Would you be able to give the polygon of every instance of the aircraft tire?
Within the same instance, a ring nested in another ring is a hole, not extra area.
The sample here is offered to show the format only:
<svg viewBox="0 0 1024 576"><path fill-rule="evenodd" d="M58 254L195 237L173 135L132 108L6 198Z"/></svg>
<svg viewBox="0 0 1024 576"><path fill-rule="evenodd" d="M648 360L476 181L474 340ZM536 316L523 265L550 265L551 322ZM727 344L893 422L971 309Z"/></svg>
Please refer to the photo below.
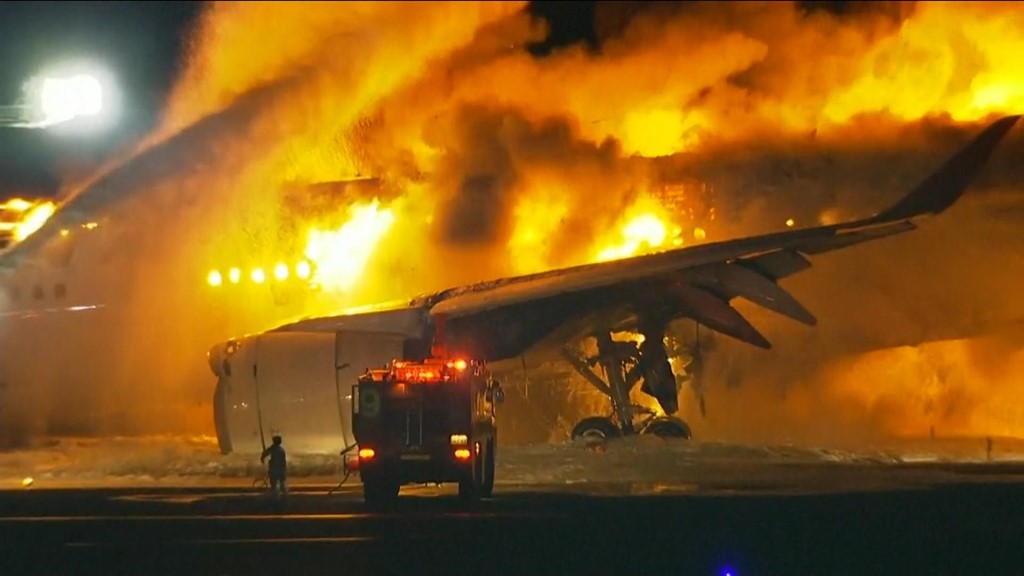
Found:
<svg viewBox="0 0 1024 576"><path fill-rule="evenodd" d="M594 439L606 439L617 438L621 436L621 431L609 418L603 417L588 417L580 421L573 429L571 433L571 439L576 440L581 438L585 440L589 438Z"/></svg>
<svg viewBox="0 0 1024 576"><path fill-rule="evenodd" d="M642 434L652 434L662 438L675 438L692 439L692 433L689 427L683 420L673 417L662 417L654 420L644 427Z"/></svg>

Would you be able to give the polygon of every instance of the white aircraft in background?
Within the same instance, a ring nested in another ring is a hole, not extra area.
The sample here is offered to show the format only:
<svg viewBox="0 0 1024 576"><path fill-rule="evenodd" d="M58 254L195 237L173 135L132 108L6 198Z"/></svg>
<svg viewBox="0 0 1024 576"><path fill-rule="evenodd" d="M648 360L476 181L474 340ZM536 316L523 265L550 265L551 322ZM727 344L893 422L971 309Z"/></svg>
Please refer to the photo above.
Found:
<svg viewBox="0 0 1024 576"><path fill-rule="evenodd" d="M666 436L690 437L688 424L672 416L678 409L677 386L664 346L665 327L676 318L689 318L713 330L758 347L769 348L770 344L729 302L738 297L807 325L815 325L815 317L777 283L811 266L806 257L913 230L915 218L941 213L958 199L1020 116L1009 116L994 122L898 202L875 216L846 223L786 231L453 288L400 303L325 317L311 318L217 344L209 352L209 365L217 377L214 416L221 451L261 451L264 437L284 433L293 452L335 453L354 444L349 418L351 387L366 369L384 366L394 359L416 360L439 356L494 362L516 358L528 350L535 356L568 359L593 384L613 399L615 418L590 417L577 424L574 434L651 433ZM658 401L666 414L636 425L627 392L636 384ZM597 356L589 359L568 355L565 345L587 339L596 342ZM639 344L614 340L612 334L629 330L644 336ZM599 362L606 369L607 382L590 369Z"/></svg>

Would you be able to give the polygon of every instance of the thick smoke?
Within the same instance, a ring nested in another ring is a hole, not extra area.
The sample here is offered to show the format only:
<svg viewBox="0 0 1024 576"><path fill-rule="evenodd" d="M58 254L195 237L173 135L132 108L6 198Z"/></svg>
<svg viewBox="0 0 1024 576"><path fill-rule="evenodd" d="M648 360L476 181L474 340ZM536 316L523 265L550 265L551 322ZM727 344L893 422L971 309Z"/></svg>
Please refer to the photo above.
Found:
<svg viewBox="0 0 1024 576"><path fill-rule="evenodd" d="M117 276L119 307L102 329L125 354L102 374L77 377L82 399L56 400L50 428L84 405L114 414L97 431L210 431L211 378L203 358L208 345L233 335L265 329L300 315L321 314L485 279L593 261L603 249L621 242L623 225L644 212L657 215L683 244L780 229L790 217L798 228L866 215L895 200L997 114L1024 110L1018 56L1024 48L1024 15L1003 5L854 3L842 14L791 3L598 3L598 49L572 45L537 58L527 48L547 35L547 26L515 3L224 3L211 4L192 35L187 66L168 103L162 123L133 157L96 176L74 201L111 208L100 225L99 262L80 272L88 287ZM783 284L819 316L819 327L805 328L738 304L777 346L769 353L710 336L705 419L686 390L684 408L701 436L756 441L765 437L839 441L889 433L923 433L924 423L959 433L991 433L985 422L1006 422L994 402L1018 398L997 383L1012 380L985 343L942 344L867 353L894 346L989 333L1024 315L1012 287L1022 270L1018 203L1020 132L1000 152L973 196L914 233L814 259L815 268ZM396 218L349 289L314 294L262 287L214 294L202 282L209 268L267 262L302 252L310 225L336 229L353 217L347 205L364 205L374 193L338 197L336 206L301 196L311 184L369 176L380 182L377 198ZM66 369L33 370L39 399L51 398ZM91 354L85 331L65 345ZM1011 337L998 338L1009 356L1019 355Z"/></svg>

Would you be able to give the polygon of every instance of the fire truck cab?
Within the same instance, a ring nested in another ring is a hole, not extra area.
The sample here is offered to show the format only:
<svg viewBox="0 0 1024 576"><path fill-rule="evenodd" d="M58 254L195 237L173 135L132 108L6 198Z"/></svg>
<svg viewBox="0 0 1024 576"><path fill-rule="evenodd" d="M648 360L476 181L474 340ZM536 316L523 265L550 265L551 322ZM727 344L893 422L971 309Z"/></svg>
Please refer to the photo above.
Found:
<svg viewBox="0 0 1024 576"><path fill-rule="evenodd" d="M493 380L483 363L463 360L428 360L421 362L394 361L385 369L367 371L353 388L352 409L353 433L359 448L356 463L361 477L366 503L376 503L394 499L404 484L458 482L460 498L471 499L490 496L493 490L497 439L495 405L504 399L499 383Z"/></svg>

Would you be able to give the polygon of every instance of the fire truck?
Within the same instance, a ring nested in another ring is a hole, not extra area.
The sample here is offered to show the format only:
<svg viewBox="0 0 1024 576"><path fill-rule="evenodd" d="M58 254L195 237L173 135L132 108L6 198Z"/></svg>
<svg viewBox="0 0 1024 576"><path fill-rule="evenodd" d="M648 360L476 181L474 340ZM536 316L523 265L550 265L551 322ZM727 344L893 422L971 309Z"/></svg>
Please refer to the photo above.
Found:
<svg viewBox="0 0 1024 576"><path fill-rule="evenodd" d="M352 407L352 430L359 449L354 463L361 477L365 502L380 503L396 499L401 485L458 482L460 498L472 500L490 496L493 492L497 441L495 407L503 401L503 392L498 382L492 379L483 362L427 359L421 362L394 361L385 369L367 371L353 388Z"/></svg>

